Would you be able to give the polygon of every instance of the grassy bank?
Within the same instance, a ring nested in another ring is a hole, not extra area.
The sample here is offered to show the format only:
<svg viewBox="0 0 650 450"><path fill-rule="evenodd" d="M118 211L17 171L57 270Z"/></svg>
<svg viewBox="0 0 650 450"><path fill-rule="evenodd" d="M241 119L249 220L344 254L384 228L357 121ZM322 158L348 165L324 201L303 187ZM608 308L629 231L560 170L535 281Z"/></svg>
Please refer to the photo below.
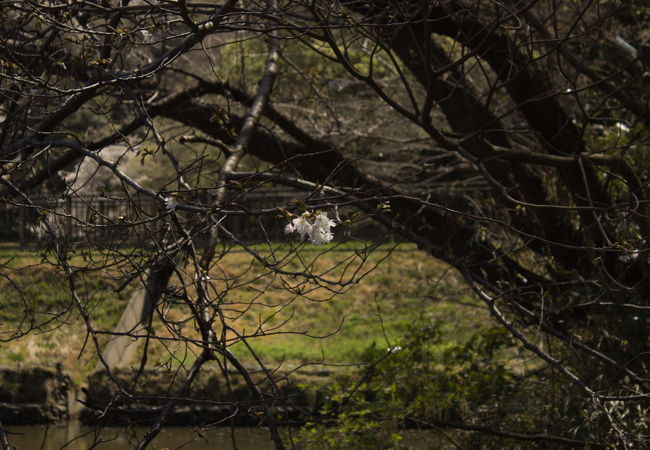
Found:
<svg viewBox="0 0 650 450"><path fill-rule="evenodd" d="M413 328L434 324L444 336L445 346L463 342L489 319L486 311L472 302L457 274L444 264L431 258L411 245L371 245L357 242L325 247L281 244L256 248L264 263L239 247L231 247L220 253L210 274L213 297L219 299L224 320L241 334L265 334L247 340L258 355L272 366L281 362L287 367L308 362L344 364L357 363L368 349L400 346ZM3 343L0 364L61 364L76 378L84 376L95 367L96 357L79 312L71 300L69 286L50 256L35 251L0 248L1 275L0 284L0 320ZM117 254L78 250L70 255L70 263L78 272L80 298L97 329L112 330L132 293L141 280L137 279L124 287L124 279L143 258L137 252L126 249ZM175 364L193 359L191 346L163 341L151 345L150 364ZM183 327L185 338L196 337L188 309L180 305L170 305L164 309L166 319ZM194 275L192 265L180 267L173 281L176 286L184 286ZM252 357L243 344L232 337L232 350L251 363ZM294 274L306 270L337 284L309 280ZM172 337L170 329L157 319L153 326L160 337ZM268 268L269 263L283 272L278 274Z"/></svg>

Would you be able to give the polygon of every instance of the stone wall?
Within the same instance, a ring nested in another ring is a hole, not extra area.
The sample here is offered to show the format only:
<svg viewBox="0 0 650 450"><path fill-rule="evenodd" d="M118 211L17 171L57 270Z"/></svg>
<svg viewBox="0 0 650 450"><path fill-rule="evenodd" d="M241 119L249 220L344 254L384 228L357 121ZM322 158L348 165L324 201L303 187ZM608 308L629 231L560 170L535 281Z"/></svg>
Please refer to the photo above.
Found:
<svg viewBox="0 0 650 450"><path fill-rule="evenodd" d="M0 367L0 421L6 425L24 425L59 422L69 420L71 416L69 397L73 387L71 379L58 368L44 367L15 368L5 367Z"/></svg>
<svg viewBox="0 0 650 450"><path fill-rule="evenodd" d="M83 424L126 425L146 425L155 421L161 409L178 389L185 375L183 370L164 372L143 372L137 383L133 384L133 373L127 369L113 372L113 380L109 380L103 370L90 376L85 400L87 407L82 410L80 418ZM266 419L263 409L240 375L235 372L229 372L227 379L220 370L202 371L196 378L188 395L179 401L166 423L176 425L196 425L217 424L247 426L263 425ZM279 420L299 424L319 407L322 399L317 387L328 383L331 374L320 371L308 371L293 373L290 378L280 373L274 373L275 385L271 385L264 373L251 373L253 380L263 394L268 411ZM129 393L121 392L119 386ZM110 404L110 409L105 408Z"/></svg>
<svg viewBox="0 0 650 450"><path fill-rule="evenodd" d="M102 370L90 375L86 385L78 389L60 367L24 367L20 368L0 367L0 422L4 425L25 425L55 423L78 419L86 425L146 425L155 421L161 409L177 389L185 374L183 370L169 371L145 371L134 384L134 373L130 370L115 371L111 380ZM240 375L229 371L227 379L219 369L200 372L189 394L179 401L166 423L172 425L197 425L214 424L255 426L266 422L265 412ZM299 373L283 374L276 371L273 375L276 385L271 385L264 373L253 373L252 378L262 393L269 413L282 422L298 424L319 408L323 398L318 388L331 382L332 374L323 370L303 369Z"/></svg>

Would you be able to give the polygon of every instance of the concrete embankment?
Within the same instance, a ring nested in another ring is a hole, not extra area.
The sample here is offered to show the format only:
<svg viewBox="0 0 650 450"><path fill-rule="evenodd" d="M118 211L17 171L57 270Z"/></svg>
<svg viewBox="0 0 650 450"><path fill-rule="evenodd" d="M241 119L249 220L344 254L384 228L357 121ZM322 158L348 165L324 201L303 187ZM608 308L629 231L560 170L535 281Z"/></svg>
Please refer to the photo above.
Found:
<svg viewBox="0 0 650 450"><path fill-rule="evenodd" d="M134 370L115 371L110 378L102 371L90 375L84 385L76 386L60 367L0 368L0 421L7 425L21 425L51 423L78 420L87 425L145 425L155 421L160 411L178 391L185 375L184 370L145 371L136 378ZM320 407L323 398L318 388L331 382L332 373L313 368L290 374L274 372L272 384L264 373L252 373L250 377L264 397L264 407L239 374L229 371L227 375L216 369L199 373L188 393L177 399L175 409L165 422L169 425L194 425L215 424L253 426L264 422L269 414L285 423L292 422L298 424Z"/></svg>
<svg viewBox="0 0 650 450"><path fill-rule="evenodd" d="M74 387L70 377L63 372L60 367L56 368L40 367L16 368L0 367L0 419L4 425L26 425L46 423L52 423L69 420L74 412L73 398L74 394Z"/></svg>

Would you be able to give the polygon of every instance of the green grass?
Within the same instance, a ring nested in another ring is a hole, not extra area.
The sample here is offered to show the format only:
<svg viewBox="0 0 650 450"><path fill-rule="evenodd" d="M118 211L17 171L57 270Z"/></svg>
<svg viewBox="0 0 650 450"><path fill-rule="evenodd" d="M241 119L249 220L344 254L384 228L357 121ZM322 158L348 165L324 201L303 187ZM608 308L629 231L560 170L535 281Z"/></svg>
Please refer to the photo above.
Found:
<svg viewBox="0 0 650 450"><path fill-rule="evenodd" d="M485 309L461 305L472 301L456 273L411 245L386 244L379 246L353 242L321 247L299 244L260 245L253 247L267 263L284 272L307 271L341 284L329 284L290 274L274 272L239 247L223 248L210 272L211 296L220 300L225 323L243 335L258 334L246 341L269 366L283 362L287 366L310 363L355 364L370 347L382 349L401 344L414 327L437 322L446 342L460 342L469 338L489 317ZM62 363L70 371L84 372L93 368L96 360L92 344L87 343L83 353L86 331L60 270L52 264L51 256L0 247L0 332L0 339L7 340L19 336L15 330L28 334L1 344L0 364L45 364ZM118 293L113 290L121 284L121 277L133 270L129 265L142 261L135 250L128 259L129 249L119 255L95 251L80 250L71 255L70 263L76 268L80 298L97 329L112 331L138 281ZM198 350L192 343L154 342L150 346L150 363L191 361ZM167 313L167 319L184 324L184 337L197 338L188 308L174 305ZM193 295L194 268L191 264L181 267L171 283L177 288L187 285L189 294ZM255 360L244 344L227 332L231 350L251 364ZM158 318L153 324L157 335L166 338L173 336ZM214 328L220 336L221 327L218 321Z"/></svg>

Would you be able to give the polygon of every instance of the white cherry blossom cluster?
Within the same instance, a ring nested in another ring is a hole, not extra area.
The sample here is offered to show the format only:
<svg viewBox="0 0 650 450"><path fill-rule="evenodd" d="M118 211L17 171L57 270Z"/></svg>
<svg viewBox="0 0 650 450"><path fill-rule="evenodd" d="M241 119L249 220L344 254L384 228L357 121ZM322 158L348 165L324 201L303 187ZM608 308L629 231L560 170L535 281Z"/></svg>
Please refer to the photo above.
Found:
<svg viewBox="0 0 650 450"><path fill-rule="evenodd" d="M166 211L172 212L177 208L178 204L175 198L173 197L167 197L165 198L164 199Z"/></svg>
<svg viewBox="0 0 650 450"><path fill-rule="evenodd" d="M306 236L310 243L317 245L326 244L332 241L334 236L330 228L336 227L336 222L328 218L325 212L318 211L314 213L310 212L306 212L295 218L287 225L284 230L286 234L297 232L303 240Z"/></svg>

